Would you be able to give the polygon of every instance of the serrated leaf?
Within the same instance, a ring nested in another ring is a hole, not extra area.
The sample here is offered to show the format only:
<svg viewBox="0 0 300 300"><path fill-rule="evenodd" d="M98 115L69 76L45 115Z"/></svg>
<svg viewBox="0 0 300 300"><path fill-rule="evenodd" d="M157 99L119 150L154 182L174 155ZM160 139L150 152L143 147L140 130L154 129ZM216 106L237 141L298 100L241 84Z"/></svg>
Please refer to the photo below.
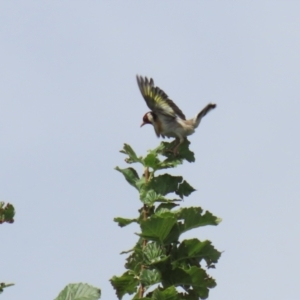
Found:
<svg viewBox="0 0 300 300"><path fill-rule="evenodd" d="M163 196L169 193L171 193L177 191L179 183L181 183L183 179L181 176L173 176L168 174L164 174L153 178L148 184L148 189L152 189Z"/></svg>
<svg viewBox="0 0 300 300"><path fill-rule="evenodd" d="M144 287L145 286L147 288L159 282L160 282L160 274L157 270L153 269L143 269L140 276L140 280Z"/></svg>
<svg viewBox="0 0 300 300"><path fill-rule="evenodd" d="M148 264L152 264L165 259L166 257L166 255L164 249L161 245L159 245L155 242L148 242L143 252L145 257L145 263Z"/></svg>
<svg viewBox="0 0 300 300"><path fill-rule="evenodd" d="M198 296L202 299L204 299L208 298L209 293L209 289L213 288L217 285L216 284L215 280L206 273L206 271L200 268L195 267L191 267L190 269L186 271L191 277L192 281L191 285L194 291L197 292Z"/></svg>
<svg viewBox="0 0 300 300"><path fill-rule="evenodd" d="M131 185L137 189L138 189L137 182L139 181L139 177L138 174L134 168L128 168L122 169L118 167L115 168L115 169L123 174L127 182Z"/></svg>
<svg viewBox="0 0 300 300"><path fill-rule="evenodd" d="M138 162L143 164L143 163L142 159L137 157L136 153L134 151L131 147L131 146L125 143L122 150L120 152L124 154L127 154L128 156L129 157L124 160L128 163L134 163Z"/></svg>
<svg viewBox="0 0 300 300"><path fill-rule="evenodd" d="M207 240L202 242L197 239L192 239L188 240L183 240L176 251L176 259L173 263L178 264L187 262L190 266L195 261L199 264L203 258L207 262L208 267L217 262L221 255L221 253L212 246L211 242Z"/></svg>
<svg viewBox="0 0 300 300"><path fill-rule="evenodd" d="M188 269L176 268L170 272L162 272L162 281L165 286L171 285L184 287L186 289L192 290L198 294L201 299L205 299L208 297L209 289L216 286L214 279L209 276L206 271L200 268L194 266Z"/></svg>
<svg viewBox="0 0 300 300"><path fill-rule="evenodd" d="M139 282L139 280L132 274L128 271L129 272L125 272L122 276L118 277L114 275L110 281L112 285L116 292L118 299L122 299L122 297L126 294L132 294L136 292Z"/></svg>
<svg viewBox="0 0 300 300"><path fill-rule="evenodd" d="M195 191L195 189L188 183L184 180L179 186L178 191L177 189L176 194L180 196L182 199L185 196L189 196L191 193Z"/></svg>
<svg viewBox="0 0 300 300"><path fill-rule="evenodd" d="M140 192L140 193L144 191L145 190L146 182L145 178L143 175L139 180L135 181L137 182L135 183L137 188Z"/></svg>
<svg viewBox="0 0 300 300"><path fill-rule="evenodd" d="M142 232L141 232L140 236L143 237L148 240L159 241L161 244L168 235L176 222L176 220L175 216L169 213L166 213L159 216L154 215L150 218L141 222L141 228Z"/></svg>
<svg viewBox="0 0 300 300"><path fill-rule="evenodd" d="M169 211L175 207L176 207L180 204L173 203L173 202L171 203L162 203L159 205L158 206L155 211L155 213L160 214L158 213L162 213L166 211Z"/></svg>
<svg viewBox="0 0 300 300"><path fill-rule="evenodd" d="M189 139L186 139L183 144L179 147L179 157L181 157L189 162L195 162L195 157L194 152L190 151L189 147L190 143L188 140Z"/></svg>
<svg viewBox="0 0 300 300"><path fill-rule="evenodd" d="M181 159L174 157L170 157L168 158L163 161L159 163L156 170L164 169L173 168L183 163L182 159Z"/></svg>
<svg viewBox="0 0 300 300"><path fill-rule="evenodd" d="M55 300L84 300L82 299L89 300L95 300L100 299L101 294L101 290L88 284L79 283L77 284L70 284L68 285L63 289Z"/></svg>
<svg viewBox="0 0 300 300"><path fill-rule="evenodd" d="M161 272L162 276L162 282L163 286L170 286L175 285L173 286L189 285L192 281L188 273L181 268L177 268L173 269L169 268L171 269L166 269L166 271Z"/></svg>
<svg viewBox="0 0 300 300"><path fill-rule="evenodd" d="M142 189L140 192L140 199L143 203L148 205L151 206L157 201L161 200L162 201L166 200L165 199L164 197L153 190L154 189L148 190Z"/></svg>
<svg viewBox="0 0 300 300"><path fill-rule="evenodd" d="M173 205L177 206L179 204L174 204L174 202L178 202L183 200L179 199L170 199L166 198L160 194L157 193L153 190L148 190L144 188L143 187L140 191L140 199L142 202L150 207L151 207L157 202Z"/></svg>
<svg viewBox="0 0 300 300"><path fill-rule="evenodd" d="M172 228L167 237L165 238L164 243L167 244L176 243L178 240L181 233L179 229L178 222L172 227Z"/></svg>
<svg viewBox="0 0 300 300"><path fill-rule="evenodd" d="M157 147L152 151L157 154L162 154L166 149L166 144L170 144L169 143L163 142L161 142L158 147Z"/></svg>
<svg viewBox="0 0 300 300"><path fill-rule="evenodd" d="M118 217L114 218L114 221L117 222L120 227L123 227L128 225L134 222L137 222L137 219L129 219Z"/></svg>
<svg viewBox="0 0 300 300"><path fill-rule="evenodd" d="M160 161L157 157L157 155L158 154L154 153L154 151L149 151L151 152L147 154L147 155L143 160L144 165L145 167L149 167L155 170L156 170L159 164L160 164Z"/></svg>
<svg viewBox="0 0 300 300"><path fill-rule="evenodd" d="M180 300L179 295L175 287L173 286L170 287L165 289L157 288L157 289L153 291L152 298L154 300Z"/></svg>
<svg viewBox="0 0 300 300"><path fill-rule="evenodd" d="M180 159L184 159L188 161L189 162L193 162L195 161L195 157L193 152L189 149L190 142L186 139L185 140L181 145L180 145L178 150L179 152L175 157L173 153L169 151L174 149L178 143L179 142L175 140L169 143L167 142L162 142L160 146L159 147L155 149L158 153L169 158L170 159L176 159L176 160Z"/></svg>
<svg viewBox="0 0 300 300"><path fill-rule="evenodd" d="M183 208L175 212L177 216L178 220L182 220L183 221L180 225L180 233L202 226L211 225L217 225L220 221L220 219L211 214L208 210L203 214L202 215L203 211L200 207L191 207L187 208Z"/></svg>
<svg viewBox="0 0 300 300"><path fill-rule="evenodd" d="M126 269L131 270L136 274L139 274L142 267L145 263L144 258L143 250L140 248L135 247L133 253L126 259L126 263L125 265Z"/></svg>

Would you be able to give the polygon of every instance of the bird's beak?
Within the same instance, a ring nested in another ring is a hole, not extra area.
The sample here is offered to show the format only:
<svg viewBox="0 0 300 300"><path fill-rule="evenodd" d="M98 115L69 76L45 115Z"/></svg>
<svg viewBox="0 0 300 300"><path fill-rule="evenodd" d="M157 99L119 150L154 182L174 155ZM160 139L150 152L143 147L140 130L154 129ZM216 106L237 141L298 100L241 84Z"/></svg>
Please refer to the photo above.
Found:
<svg viewBox="0 0 300 300"><path fill-rule="evenodd" d="M147 123L143 122L140 126L141 127L145 125Z"/></svg>

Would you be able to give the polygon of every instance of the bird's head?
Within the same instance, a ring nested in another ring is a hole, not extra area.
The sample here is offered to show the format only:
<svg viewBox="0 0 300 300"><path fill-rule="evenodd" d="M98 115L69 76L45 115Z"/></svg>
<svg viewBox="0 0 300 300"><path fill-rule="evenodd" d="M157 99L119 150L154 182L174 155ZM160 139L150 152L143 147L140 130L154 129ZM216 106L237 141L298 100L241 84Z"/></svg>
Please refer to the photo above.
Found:
<svg viewBox="0 0 300 300"><path fill-rule="evenodd" d="M146 113L143 117L143 124L142 122L141 127L145 125L146 124L152 124L152 126L155 121L156 117L153 112L150 112Z"/></svg>

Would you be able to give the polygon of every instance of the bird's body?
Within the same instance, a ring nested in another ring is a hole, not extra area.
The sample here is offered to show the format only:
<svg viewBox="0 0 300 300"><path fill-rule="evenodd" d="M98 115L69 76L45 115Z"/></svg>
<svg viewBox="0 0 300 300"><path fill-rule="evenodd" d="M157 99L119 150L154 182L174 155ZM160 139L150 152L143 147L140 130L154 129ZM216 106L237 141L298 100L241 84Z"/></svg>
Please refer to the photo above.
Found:
<svg viewBox="0 0 300 300"><path fill-rule="evenodd" d="M158 115L153 118L155 122L151 122L151 123L154 127L156 133L159 138L159 136L166 137L172 137L177 138L184 137L190 135L195 131L193 126L191 120L186 121L177 116L174 118L167 117L163 115ZM151 116L147 116L151 121Z"/></svg>
<svg viewBox="0 0 300 300"><path fill-rule="evenodd" d="M154 82L152 78L150 80L146 77L137 76L138 85L147 105L152 110L144 115L142 126L146 124L152 124L154 128L155 132L158 137L173 137L179 140L179 144L173 149L175 155L178 149L178 148L187 136L193 134L200 123L202 118L212 109L216 108L216 104L209 104L194 117L194 118L187 120L183 113L176 105L173 101L169 99L166 93L159 88L154 86Z"/></svg>

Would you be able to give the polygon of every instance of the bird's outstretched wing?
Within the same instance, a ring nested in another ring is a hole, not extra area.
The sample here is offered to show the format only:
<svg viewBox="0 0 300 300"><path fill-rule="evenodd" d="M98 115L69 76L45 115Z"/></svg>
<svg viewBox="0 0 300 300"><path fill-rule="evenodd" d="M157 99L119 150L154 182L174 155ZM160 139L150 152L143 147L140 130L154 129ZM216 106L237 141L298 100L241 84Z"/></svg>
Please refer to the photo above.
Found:
<svg viewBox="0 0 300 300"><path fill-rule="evenodd" d="M184 120L187 119L183 113L172 100L170 100L165 92L159 88L154 86L154 82L152 78L148 79L147 77L143 78L142 76L137 76L137 82L140 90L145 100L147 105L153 112L174 117L177 115Z"/></svg>

